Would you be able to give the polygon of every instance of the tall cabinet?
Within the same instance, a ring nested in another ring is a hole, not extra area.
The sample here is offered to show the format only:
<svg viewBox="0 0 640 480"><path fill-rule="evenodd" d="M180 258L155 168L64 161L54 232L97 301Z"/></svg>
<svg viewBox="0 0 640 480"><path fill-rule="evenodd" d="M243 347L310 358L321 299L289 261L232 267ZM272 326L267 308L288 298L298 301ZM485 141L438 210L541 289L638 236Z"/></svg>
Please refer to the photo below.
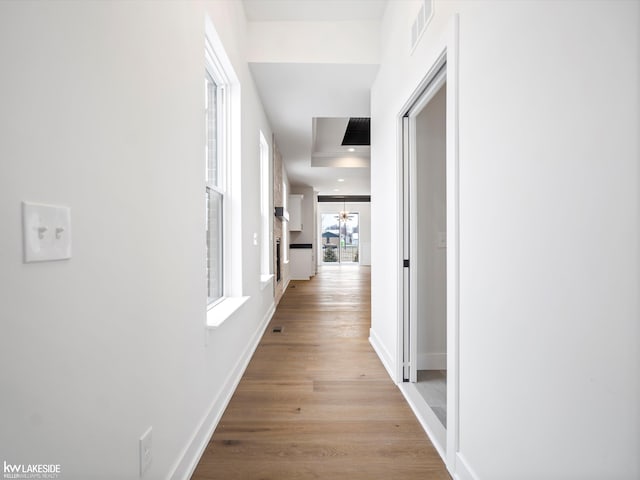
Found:
<svg viewBox="0 0 640 480"><path fill-rule="evenodd" d="M311 196L306 199L304 194L289 194L288 201L289 219L288 226L291 233L291 242L289 251L291 279L300 280L309 280L315 273L314 263L313 234L313 223L308 206L309 199ZM306 208L304 201L305 199L307 203Z"/></svg>
<svg viewBox="0 0 640 480"><path fill-rule="evenodd" d="M292 194L288 196L289 226L289 231L303 231L302 210L302 204L304 195L300 194Z"/></svg>

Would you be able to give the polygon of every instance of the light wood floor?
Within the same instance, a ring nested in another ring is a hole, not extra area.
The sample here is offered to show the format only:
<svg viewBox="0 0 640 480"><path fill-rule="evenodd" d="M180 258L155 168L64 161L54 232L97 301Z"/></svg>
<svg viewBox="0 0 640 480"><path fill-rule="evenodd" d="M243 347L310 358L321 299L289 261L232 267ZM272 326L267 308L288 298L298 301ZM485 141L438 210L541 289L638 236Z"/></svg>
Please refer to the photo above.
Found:
<svg viewBox="0 0 640 480"><path fill-rule="evenodd" d="M450 480L443 463L397 388L391 380L368 342L370 323L370 269L366 267L325 267L311 281L292 281L284 296L194 474L192 479L237 479L284 480L288 479L411 480ZM276 325L284 328L281 334L271 332Z"/></svg>

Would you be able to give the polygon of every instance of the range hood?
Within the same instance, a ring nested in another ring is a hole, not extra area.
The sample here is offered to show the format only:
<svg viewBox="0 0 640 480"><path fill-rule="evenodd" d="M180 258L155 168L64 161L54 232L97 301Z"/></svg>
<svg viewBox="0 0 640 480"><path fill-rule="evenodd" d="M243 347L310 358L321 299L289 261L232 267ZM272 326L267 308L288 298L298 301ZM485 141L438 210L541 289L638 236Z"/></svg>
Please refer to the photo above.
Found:
<svg viewBox="0 0 640 480"><path fill-rule="evenodd" d="M275 207L275 216L281 220L284 221L289 221L289 212L283 207Z"/></svg>

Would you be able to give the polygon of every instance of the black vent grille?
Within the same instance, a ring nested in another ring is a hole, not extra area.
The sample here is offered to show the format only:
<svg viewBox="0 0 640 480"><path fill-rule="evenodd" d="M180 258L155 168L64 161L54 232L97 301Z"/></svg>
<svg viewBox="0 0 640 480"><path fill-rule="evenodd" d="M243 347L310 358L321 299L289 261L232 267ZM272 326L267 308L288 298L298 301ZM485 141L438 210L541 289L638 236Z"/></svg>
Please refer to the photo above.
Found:
<svg viewBox="0 0 640 480"><path fill-rule="evenodd" d="M349 120L342 143L343 146L366 146L370 145L370 118L364 117L351 117Z"/></svg>

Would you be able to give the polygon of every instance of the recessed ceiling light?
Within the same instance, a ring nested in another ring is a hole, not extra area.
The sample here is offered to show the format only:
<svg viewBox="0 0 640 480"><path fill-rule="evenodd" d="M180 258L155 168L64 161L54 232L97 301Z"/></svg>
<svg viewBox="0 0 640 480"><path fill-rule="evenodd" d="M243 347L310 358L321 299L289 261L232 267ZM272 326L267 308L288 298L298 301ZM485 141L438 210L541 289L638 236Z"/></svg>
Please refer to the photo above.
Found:
<svg viewBox="0 0 640 480"><path fill-rule="evenodd" d="M339 192L339 189L333 189L334 192Z"/></svg>
<svg viewBox="0 0 640 480"><path fill-rule="evenodd" d="M348 148L348 151L351 152L355 152L355 148Z"/></svg>
<svg viewBox="0 0 640 480"><path fill-rule="evenodd" d="M338 182L342 182L346 181L342 178L337 179Z"/></svg>

